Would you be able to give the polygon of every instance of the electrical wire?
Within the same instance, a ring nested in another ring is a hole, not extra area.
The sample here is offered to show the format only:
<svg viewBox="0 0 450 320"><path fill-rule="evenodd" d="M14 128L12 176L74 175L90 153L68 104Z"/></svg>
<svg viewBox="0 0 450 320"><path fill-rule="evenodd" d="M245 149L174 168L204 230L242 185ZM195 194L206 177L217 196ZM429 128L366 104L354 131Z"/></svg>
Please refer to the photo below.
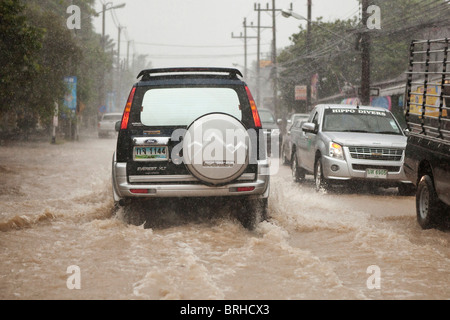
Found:
<svg viewBox="0 0 450 320"><path fill-rule="evenodd" d="M316 58L320 58L326 56L333 51L333 47L338 44L335 42L326 42L323 47L309 53L304 52L307 50L304 50L301 54L297 56L295 60L290 60L280 65L286 65L292 63L298 62L302 60L315 57ZM417 4L412 10L429 8L432 4L436 4L438 2L442 2L442 0L436 0L431 3L423 4ZM450 1L447 0L440 4L439 4L433 8L437 11L433 17L436 17L443 14L440 10L442 5L447 5ZM392 19L389 21L388 19L388 25L392 25L392 23L399 23ZM386 47L380 49L389 50L394 52L392 48ZM352 33L354 34L358 33L360 31L356 30ZM377 37L381 37L383 35L380 33L378 33ZM407 17L401 20L406 22ZM444 9L448 10L448 6ZM411 25L414 26L414 23Z"/></svg>

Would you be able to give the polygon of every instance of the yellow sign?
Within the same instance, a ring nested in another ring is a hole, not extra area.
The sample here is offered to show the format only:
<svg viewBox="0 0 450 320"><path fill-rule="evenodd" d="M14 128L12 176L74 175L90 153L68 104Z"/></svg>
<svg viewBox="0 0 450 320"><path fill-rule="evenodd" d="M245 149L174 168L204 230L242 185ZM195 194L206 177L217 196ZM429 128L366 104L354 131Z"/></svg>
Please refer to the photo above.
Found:
<svg viewBox="0 0 450 320"><path fill-rule="evenodd" d="M434 85L432 86L428 86L426 96L425 116L439 117L440 96L441 92L441 85ZM417 90L411 93L410 100L411 103L409 113L415 114L422 115L422 109L424 93L424 87L422 86L417 88ZM445 118L447 115L447 110L443 109L442 114ZM445 107L445 99L443 104Z"/></svg>
<svg viewBox="0 0 450 320"><path fill-rule="evenodd" d="M268 67L273 65L271 60L260 60L260 68L263 68Z"/></svg>

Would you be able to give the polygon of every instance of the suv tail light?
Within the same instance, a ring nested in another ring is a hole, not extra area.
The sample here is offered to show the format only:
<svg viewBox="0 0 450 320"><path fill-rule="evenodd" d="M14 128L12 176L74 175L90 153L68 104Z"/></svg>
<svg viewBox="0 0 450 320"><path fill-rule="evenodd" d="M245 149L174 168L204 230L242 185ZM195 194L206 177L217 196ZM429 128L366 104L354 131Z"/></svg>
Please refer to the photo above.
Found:
<svg viewBox="0 0 450 320"><path fill-rule="evenodd" d="M261 121L259 115L255 102L248 86L245 87L250 104L251 109L256 129L261 129L262 127Z"/></svg>
<svg viewBox="0 0 450 320"><path fill-rule="evenodd" d="M123 130L127 129L128 125L131 108L134 97L135 92L136 88L134 86L130 93L129 97L127 101L122 119L121 128L121 130Z"/></svg>

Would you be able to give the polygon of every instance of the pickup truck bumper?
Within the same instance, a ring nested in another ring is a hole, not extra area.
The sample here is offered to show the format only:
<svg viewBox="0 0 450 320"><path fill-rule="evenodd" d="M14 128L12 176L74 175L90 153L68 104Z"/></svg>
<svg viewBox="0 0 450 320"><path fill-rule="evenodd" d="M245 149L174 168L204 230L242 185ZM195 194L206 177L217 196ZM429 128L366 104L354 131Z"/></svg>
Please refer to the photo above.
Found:
<svg viewBox="0 0 450 320"><path fill-rule="evenodd" d="M403 167L403 162L383 161L371 161L353 160L349 161L336 159L328 156L323 156L322 159L323 174L327 179L342 180L342 181L349 180L362 180L378 182L384 182L388 184L410 183L405 174ZM368 174L370 169L380 169L387 170L387 176L372 177Z"/></svg>

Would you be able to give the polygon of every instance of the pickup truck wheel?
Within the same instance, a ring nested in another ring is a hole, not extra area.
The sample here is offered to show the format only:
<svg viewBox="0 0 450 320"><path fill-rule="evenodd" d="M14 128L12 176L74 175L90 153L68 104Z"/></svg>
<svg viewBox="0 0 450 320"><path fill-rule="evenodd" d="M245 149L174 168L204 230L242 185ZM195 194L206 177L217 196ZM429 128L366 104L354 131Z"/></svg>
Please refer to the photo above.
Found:
<svg viewBox="0 0 450 320"><path fill-rule="evenodd" d="M283 165L287 165L289 164L289 160L287 159L286 152L284 145L283 144L281 153L282 163Z"/></svg>
<svg viewBox="0 0 450 320"><path fill-rule="evenodd" d="M429 229L434 227L438 224L443 208L443 206L436 193L433 182L430 176L426 175L421 178L421 179L418 185L416 196L416 202L417 220L422 229Z"/></svg>
<svg viewBox="0 0 450 320"><path fill-rule="evenodd" d="M293 180L296 182L300 182L304 180L305 178L305 171L301 168L299 167L297 154L295 152L292 157L292 161L291 166Z"/></svg>
<svg viewBox="0 0 450 320"><path fill-rule="evenodd" d="M322 190L326 191L330 188L329 183L325 178L323 174L322 163L321 159L319 158L316 160L314 174L315 181L316 191L320 191Z"/></svg>

